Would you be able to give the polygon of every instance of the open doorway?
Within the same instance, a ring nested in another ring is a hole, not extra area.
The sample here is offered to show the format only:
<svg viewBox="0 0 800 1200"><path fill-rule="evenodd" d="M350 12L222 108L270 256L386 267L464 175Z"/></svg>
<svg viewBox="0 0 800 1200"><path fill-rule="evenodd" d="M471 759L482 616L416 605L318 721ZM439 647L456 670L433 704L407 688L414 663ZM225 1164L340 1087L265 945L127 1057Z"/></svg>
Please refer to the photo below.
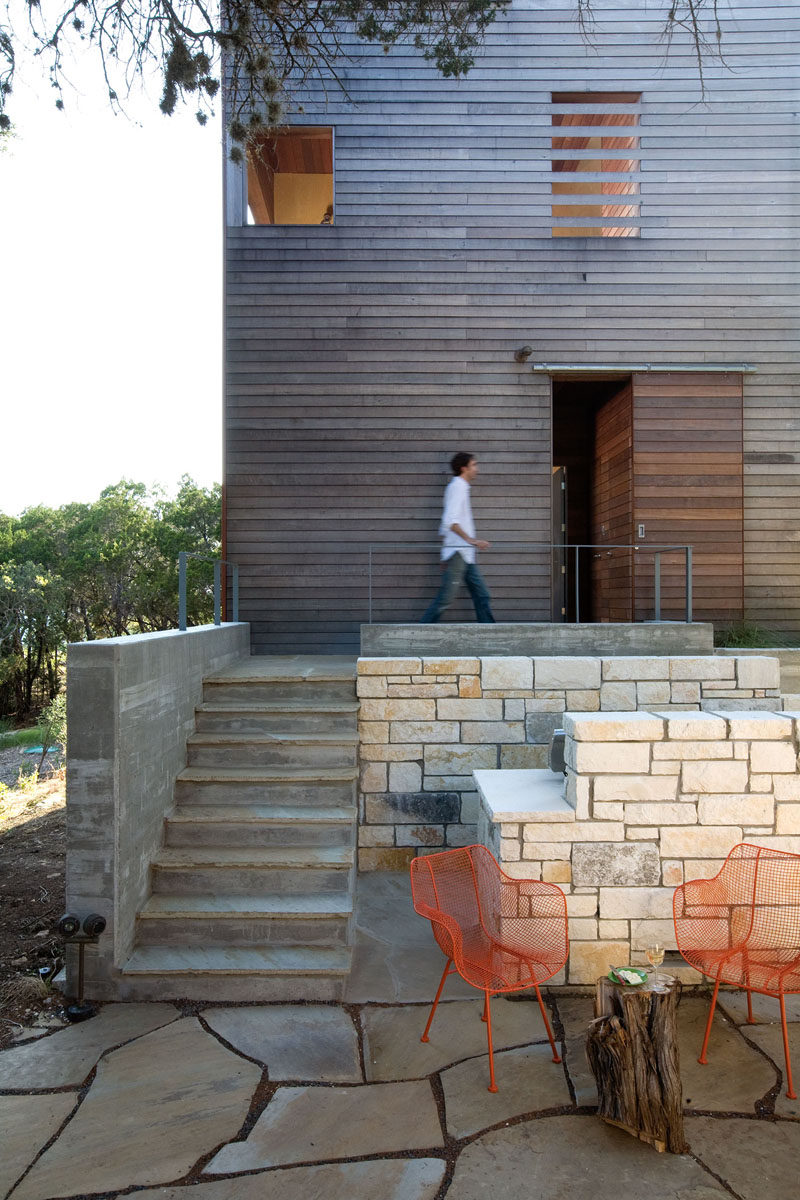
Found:
<svg viewBox="0 0 800 1200"><path fill-rule="evenodd" d="M630 377L553 380L553 472L554 504L553 541L558 541L557 505L561 508L562 535L567 545L596 547L554 556L553 619L569 621L631 621L634 607L632 553L626 548L633 540L632 390ZM608 550L595 548L607 544Z"/></svg>
<svg viewBox="0 0 800 1200"><path fill-rule="evenodd" d="M686 620L688 593L692 594L694 619L730 622L742 618L744 598L743 507L743 378L738 372L678 370L553 377L552 384L553 477L554 483L553 542L591 546L577 556L571 551L554 555L553 620L573 621ZM687 546L691 548L691 589L687 589ZM656 560L660 583L656 596Z"/></svg>

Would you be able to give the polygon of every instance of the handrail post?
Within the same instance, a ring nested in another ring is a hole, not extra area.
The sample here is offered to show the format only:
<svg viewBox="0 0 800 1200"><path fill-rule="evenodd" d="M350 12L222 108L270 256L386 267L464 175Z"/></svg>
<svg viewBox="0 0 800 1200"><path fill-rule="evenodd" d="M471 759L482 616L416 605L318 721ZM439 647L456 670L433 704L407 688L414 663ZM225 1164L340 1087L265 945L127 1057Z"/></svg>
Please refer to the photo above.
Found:
<svg viewBox="0 0 800 1200"><path fill-rule="evenodd" d="M221 625L221 560L217 558L214 562L214 625Z"/></svg>
<svg viewBox="0 0 800 1200"><path fill-rule="evenodd" d="M237 564L232 564L232 619L235 624L239 619L239 569Z"/></svg>
<svg viewBox="0 0 800 1200"><path fill-rule="evenodd" d="M687 545L685 549L686 562L685 569L686 579L685 584L686 606L686 623L692 623L692 555L692 545Z"/></svg>
<svg viewBox="0 0 800 1200"><path fill-rule="evenodd" d="M579 553L580 547L576 544L574 548L575 552L575 624L580 623L580 603L579 580Z"/></svg>
<svg viewBox="0 0 800 1200"><path fill-rule="evenodd" d="M187 552L181 550L179 553L179 631L186 631L187 627Z"/></svg>
<svg viewBox="0 0 800 1200"><path fill-rule="evenodd" d="M655 604L654 619L657 623L661 621L661 552L656 552L654 562L654 596Z"/></svg>

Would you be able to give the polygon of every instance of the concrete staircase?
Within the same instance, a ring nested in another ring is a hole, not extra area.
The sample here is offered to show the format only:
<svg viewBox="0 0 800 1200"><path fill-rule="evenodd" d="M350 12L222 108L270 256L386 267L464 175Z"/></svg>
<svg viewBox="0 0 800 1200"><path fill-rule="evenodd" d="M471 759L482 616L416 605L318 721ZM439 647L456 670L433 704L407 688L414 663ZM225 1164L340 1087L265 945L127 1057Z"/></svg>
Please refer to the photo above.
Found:
<svg viewBox="0 0 800 1200"><path fill-rule="evenodd" d="M196 731L187 739L187 766L176 781L174 811L166 818L164 846L151 865L152 895L138 917L134 950L123 971L130 997L247 1000L341 1000L350 965L356 853L357 705L354 660L251 658L204 681L203 703L196 711Z"/></svg>

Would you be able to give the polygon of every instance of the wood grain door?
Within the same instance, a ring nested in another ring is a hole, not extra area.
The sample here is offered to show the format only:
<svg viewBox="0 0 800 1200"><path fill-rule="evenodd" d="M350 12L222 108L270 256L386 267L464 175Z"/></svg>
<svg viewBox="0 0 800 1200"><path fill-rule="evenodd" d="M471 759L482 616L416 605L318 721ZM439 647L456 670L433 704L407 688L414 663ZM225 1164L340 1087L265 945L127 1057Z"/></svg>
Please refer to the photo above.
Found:
<svg viewBox="0 0 800 1200"><path fill-rule="evenodd" d="M637 621L650 619L654 616L653 557L646 548L654 543L691 544L693 548L694 617L722 621L742 619L743 611L743 387L740 373L653 373L633 375L633 488L635 500L635 527L644 526L642 549L636 557L635 588ZM683 554L673 553L662 558L662 618L684 620L685 606Z"/></svg>
<svg viewBox="0 0 800 1200"><path fill-rule="evenodd" d="M632 387L629 379L596 413L592 478L592 542L599 545L608 544L609 550L596 549L590 552L592 567L592 620L606 622L625 622L633 619L634 605L634 574L631 550L610 548L619 545L629 545L633 539L633 478Z"/></svg>

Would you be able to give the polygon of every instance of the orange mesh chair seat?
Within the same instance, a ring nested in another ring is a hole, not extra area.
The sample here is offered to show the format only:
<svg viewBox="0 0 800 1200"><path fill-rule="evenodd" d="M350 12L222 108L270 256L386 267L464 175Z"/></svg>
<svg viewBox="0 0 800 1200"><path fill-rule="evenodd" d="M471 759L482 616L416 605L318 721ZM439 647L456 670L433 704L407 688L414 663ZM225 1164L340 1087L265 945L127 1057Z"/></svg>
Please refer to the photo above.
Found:
<svg viewBox="0 0 800 1200"><path fill-rule="evenodd" d="M795 1098L792 1078L784 995L800 992L800 855L742 843L733 848L718 874L713 879L689 881L676 889L672 904L678 949L685 961L716 982L699 1061L704 1065L720 983L741 987L747 991L749 1023L753 1022L751 992L765 994L779 999L783 1036L788 1097Z"/></svg>
<svg viewBox="0 0 800 1200"><path fill-rule="evenodd" d="M534 987L555 1061L560 1061L539 987L563 968L569 953L565 894L556 885L536 880L518 880L505 875L490 852L484 846L476 845L417 858L411 862L412 897L416 913L431 921L434 936L447 960L421 1041L426 1042L447 976L456 972L469 984L485 994L483 1018L486 1024L490 1067L490 1091L496 1092L492 1044L490 996Z"/></svg>

